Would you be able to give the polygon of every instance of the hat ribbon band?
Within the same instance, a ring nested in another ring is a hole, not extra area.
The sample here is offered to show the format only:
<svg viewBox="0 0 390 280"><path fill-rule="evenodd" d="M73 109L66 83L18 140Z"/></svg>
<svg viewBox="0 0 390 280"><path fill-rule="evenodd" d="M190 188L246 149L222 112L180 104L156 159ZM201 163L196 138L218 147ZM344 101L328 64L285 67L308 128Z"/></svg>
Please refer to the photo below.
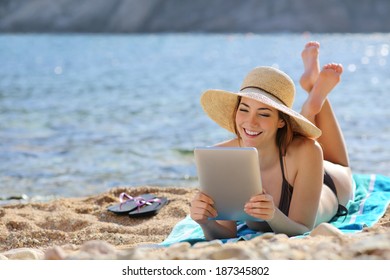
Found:
<svg viewBox="0 0 390 280"><path fill-rule="evenodd" d="M285 106L290 107L287 105L280 99L271 93L266 91L261 88L257 87L245 87L241 89L240 92L251 93L259 93L264 95L268 98L274 101L275 102L282 104Z"/></svg>

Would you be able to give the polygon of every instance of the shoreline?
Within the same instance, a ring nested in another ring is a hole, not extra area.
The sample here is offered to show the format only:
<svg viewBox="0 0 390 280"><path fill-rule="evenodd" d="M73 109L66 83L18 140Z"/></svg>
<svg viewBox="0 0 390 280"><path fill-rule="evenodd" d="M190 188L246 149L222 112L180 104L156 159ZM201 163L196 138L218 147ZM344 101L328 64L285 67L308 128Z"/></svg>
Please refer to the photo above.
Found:
<svg viewBox="0 0 390 280"><path fill-rule="evenodd" d="M144 186L146 187L118 187L97 195L80 198L64 198L42 203L28 203L0 206L0 259L171 259L338 259L390 259L390 206L377 224L358 233L350 234L343 234L337 230L313 231L311 235L303 238L289 238L283 234L266 233L249 241L225 244L215 241L197 243L193 246L185 242L162 248L155 245L165 240L174 226L188 215L190 202L197 188L190 188ZM120 192L125 192L133 196L150 193L160 197L167 197L170 201L155 216L140 218L130 218L126 215L121 217L106 210L109 205L117 203Z"/></svg>

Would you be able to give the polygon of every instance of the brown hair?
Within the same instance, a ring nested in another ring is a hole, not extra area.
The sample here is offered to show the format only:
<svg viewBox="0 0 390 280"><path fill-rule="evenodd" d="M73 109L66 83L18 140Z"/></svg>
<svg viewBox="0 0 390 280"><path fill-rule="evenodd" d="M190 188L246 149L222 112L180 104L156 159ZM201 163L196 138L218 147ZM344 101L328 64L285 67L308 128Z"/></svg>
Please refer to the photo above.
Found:
<svg viewBox="0 0 390 280"><path fill-rule="evenodd" d="M237 102L232 116L234 125L234 131L236 135L238 138L239 140L240 138L240 137L237 127L235 119L236 117L237 111L241 101L242 97L240 96L237 97Z"/></svg>
<svg viewBox="0 0 390 280"><path fill-rule="evenodd" d="M291 143L293 139L295 134L292 128L292 125L291 121L290 116L280 111L279 112L279 118L283 120L285 124L283 127L278 129L276 137L276 143L280 150L283 156L286 154L287 148L290 143Z"/></svg>

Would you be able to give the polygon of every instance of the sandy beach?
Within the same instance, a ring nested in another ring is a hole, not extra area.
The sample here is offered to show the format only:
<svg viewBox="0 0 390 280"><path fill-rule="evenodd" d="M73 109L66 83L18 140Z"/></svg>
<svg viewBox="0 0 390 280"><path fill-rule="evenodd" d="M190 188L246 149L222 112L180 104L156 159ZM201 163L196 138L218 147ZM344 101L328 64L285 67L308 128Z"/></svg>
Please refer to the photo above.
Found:
<svg viewBox="0 0 390 280"><path fill-rule="evenodd" d="M193 188L161 187L146 187L133 188L119 187L94 196L79 198L63 198L44 203L19 203L0 207L0 259L171 259L298 259L390 259L390 217L389 208L376 225L354 234L343 234L335 228L320 228L313 231L311 235L303 238L289 238L285 235L268 233L248 241L231 244L223 244L215 241L198 243L192 246L187 242L175 244L167 248L157 248L152 244L157 244L166 239L173 227L189 213L189 203L197 189ZM126 192L134 196L149 193L169 198L169 204L164 206L156 216L141 218L132 218L116 215L106 210L108 206L118 202L118 197L121 192Z"/></svg>

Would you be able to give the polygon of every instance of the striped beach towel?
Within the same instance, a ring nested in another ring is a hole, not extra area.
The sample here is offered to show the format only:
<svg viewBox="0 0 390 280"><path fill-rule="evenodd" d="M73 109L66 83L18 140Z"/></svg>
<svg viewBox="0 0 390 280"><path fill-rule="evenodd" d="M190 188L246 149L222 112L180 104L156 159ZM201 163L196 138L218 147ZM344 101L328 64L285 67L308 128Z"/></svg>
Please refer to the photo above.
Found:
<svg viewBox="0 0 390 280"><path fill-rule="evenodd" d="M390 201L390 177L377 174L368 175L364 174L354 174L353 177L356 184L355 199L347 205L348 215L339 218L330 222L344 233L353 233L361 231L365 227L370 227L379 221L386 211ZM182 242L188 242L192 244L197 242L206 241L202 230L199 225L188 216L175 225L168 237L158 245L163 246L168 246L175 243ZM240 240L249 240L262 234L251 230L243 223L237 222L238 236L236 238L221 240L224 243L236 242Z"/></svg>

